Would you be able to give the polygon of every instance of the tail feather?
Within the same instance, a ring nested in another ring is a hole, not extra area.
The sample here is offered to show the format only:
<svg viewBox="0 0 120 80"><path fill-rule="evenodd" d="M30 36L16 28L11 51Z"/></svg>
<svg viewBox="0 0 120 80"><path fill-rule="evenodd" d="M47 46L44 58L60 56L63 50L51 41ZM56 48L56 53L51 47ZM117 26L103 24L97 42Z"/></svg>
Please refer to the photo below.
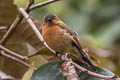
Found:
<svg viewBox="0 0 120 80"><path fill-rule="evenodd" d="M75 43L76 42L72 42L72 45L76 47L82 56L82 59L87 63L88 63L91 68L95 71L96 71L96 68L95 67L89 59L85 52L82 50L80 45ZM76 39L76 38L75 37L75 39Z"/></svg>
<svg viewBox="0 0 120 80"><path fill-rule="evenodd" d="M95 71L96 71L96 69L94 65L92 63L87 56L83 51L82 49L79 49L79 51L82 55L82 59L87 63L88 63L91 68Z"/></svg>

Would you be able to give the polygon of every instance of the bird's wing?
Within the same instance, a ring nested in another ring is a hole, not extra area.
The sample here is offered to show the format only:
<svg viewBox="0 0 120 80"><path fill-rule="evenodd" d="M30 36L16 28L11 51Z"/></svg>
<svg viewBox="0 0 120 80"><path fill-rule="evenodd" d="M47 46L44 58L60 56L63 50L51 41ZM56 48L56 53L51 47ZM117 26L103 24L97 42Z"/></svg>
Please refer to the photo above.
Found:
<svg viewBox="0 0 120 80"><path fill-rule="evenodd" d="M80 44L79 43L79 39L78 34L65 24L60 24L62 23L56 25L60 27L61 27L61 28L66 30L66 32L70 34L72 37L73 42L80 48L81 48Z"/></svg>
<svg viewBox="0 0 120 80"><path fill-rule="evenodd" d="M66 30L66 31L72 35L73 35L78 38L78 34L65 24L59 23L61 24L55 24L60 27L61 27L61 28Z"/></svg>
<svg viewBox="0 0 120 80"><path fill-rule="evenodd" d="M82 50L79 42L78 35L75 33L77 32L75 32L71 29L65 24L57 24L57 26L61 27L61 28L66 30L67 34L68 32L69 34L72 38L71 37L72 43L72 45L77 48L82 56L83 60L86 62L95 70L95 68L91 61L89 59L85 52Z"/></svg>

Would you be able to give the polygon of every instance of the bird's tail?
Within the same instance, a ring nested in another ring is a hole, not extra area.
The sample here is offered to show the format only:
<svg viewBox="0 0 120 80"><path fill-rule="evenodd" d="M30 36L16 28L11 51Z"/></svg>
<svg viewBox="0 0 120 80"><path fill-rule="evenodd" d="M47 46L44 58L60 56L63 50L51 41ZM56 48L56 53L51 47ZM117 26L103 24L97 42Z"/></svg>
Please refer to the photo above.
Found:
<svg viewBox="0 0 120 80"><path fill-rule="evenodd" d="M79 51L82 55L82 60L89 64L90 67L95 71L96 71L96 68L95 67L89 59L87 55L86 56L85 51L84 53L82 49L79 49Z"/></svg>

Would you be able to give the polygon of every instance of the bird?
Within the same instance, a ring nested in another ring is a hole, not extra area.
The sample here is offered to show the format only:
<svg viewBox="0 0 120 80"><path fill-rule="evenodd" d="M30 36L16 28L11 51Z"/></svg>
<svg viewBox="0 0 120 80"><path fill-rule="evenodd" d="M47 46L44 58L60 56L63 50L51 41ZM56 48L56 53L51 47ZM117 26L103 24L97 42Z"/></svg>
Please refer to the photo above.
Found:
<svg viewBox="0 0 120 80"><path fill-rule="evenodd" d="M43 19L42 35L44 39L50 48L51 48L57 52L65 54L65 53L69 53L78 59L80 59L80 61L84 61L92 70L96 71L96 68L91 61L85 52L83 51L81 46L80 43L78 34L74 31L66 24L62 21L61 20L56 14L50 13L48 14L46 14Z"/></svg>

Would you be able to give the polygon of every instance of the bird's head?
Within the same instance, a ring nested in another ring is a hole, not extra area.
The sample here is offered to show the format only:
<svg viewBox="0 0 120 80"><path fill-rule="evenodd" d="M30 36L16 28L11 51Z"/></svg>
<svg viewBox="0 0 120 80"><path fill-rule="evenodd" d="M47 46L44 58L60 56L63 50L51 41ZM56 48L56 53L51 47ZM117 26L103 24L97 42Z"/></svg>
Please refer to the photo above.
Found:
<svg viewBox="0 0 120 80"><path fill-rule="evenodd" d="M44 24L48 24L55 23L60 19L54 14L48 14L44 16Z"/></svg>

